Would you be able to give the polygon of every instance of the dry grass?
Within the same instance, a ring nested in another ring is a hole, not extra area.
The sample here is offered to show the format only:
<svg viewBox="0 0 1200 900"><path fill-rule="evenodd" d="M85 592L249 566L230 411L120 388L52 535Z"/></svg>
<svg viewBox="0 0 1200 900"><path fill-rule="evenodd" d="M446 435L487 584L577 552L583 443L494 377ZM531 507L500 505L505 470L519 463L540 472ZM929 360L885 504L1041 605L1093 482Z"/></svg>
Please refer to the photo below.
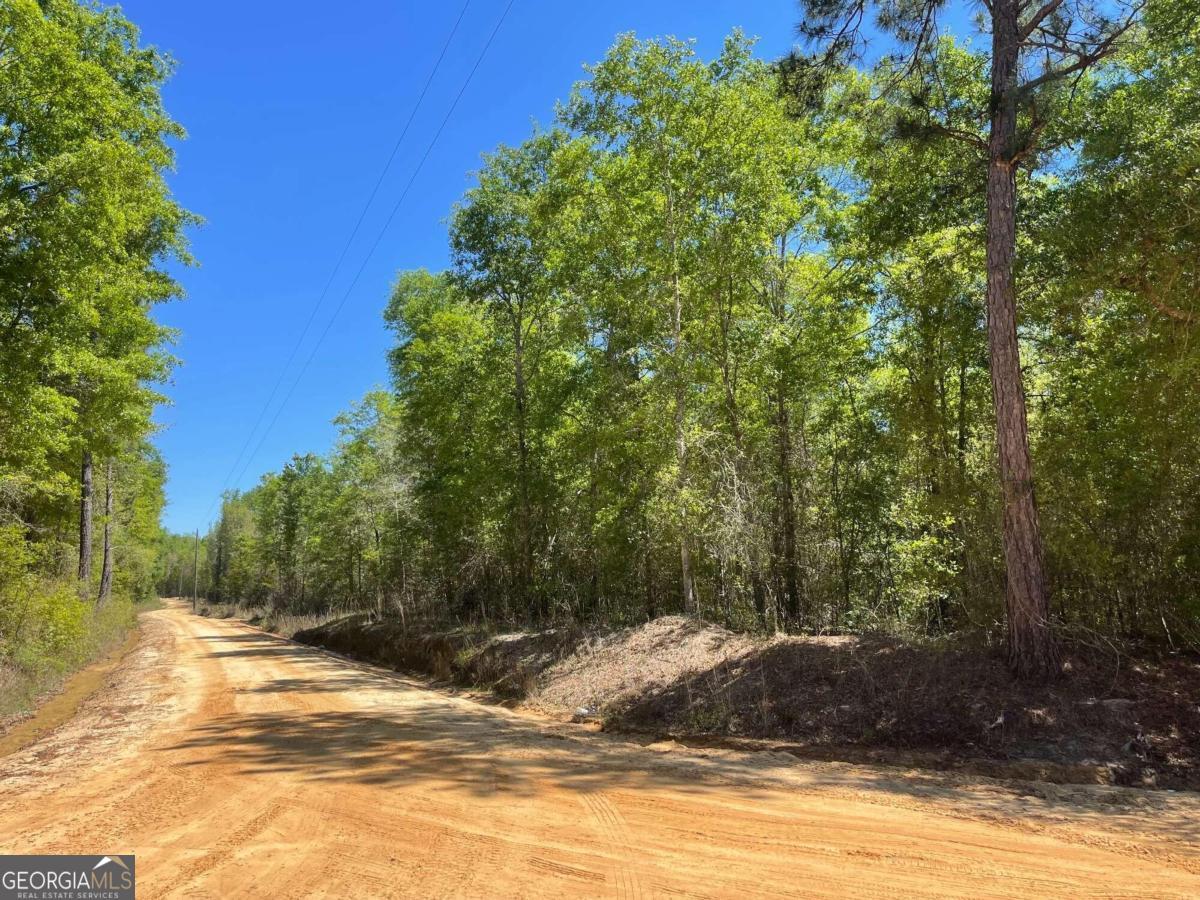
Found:
<svg viewBox="0 0 1200 900"><path fill-rule="evenodd" d="M1181 654L1116 657L1083 644L1065 648L1071 672L1051 686L1033 686L1015 681L993 649L966 640L914 641L879 634L850 637L750 636L675 616L620 631L587 633L562 629L500 636L464 631L413 634L394 622L370 622L360 615L297 633L297 639L392 667L493 690L554 714L598 717L607 727L675 736L784 741L799 751L832 757L861 758L865 752L905 759L1012 761L1091 772L1082 779L1174 787L1200 787L1200 658Z"/></svg>
<svg viewBox="0 0 1200 900"><path fill-rule="evenodd" d="M580 641L579 633L566 629L493 635L481 630L461 629L444 632L420 632L407 630L402 623L392 620L372 621L363 615L356 615L297 632L294 639L400 670L431 675L436 679L486 688L504 697L523 698L535 685L542 672L574 649Z"/></svg>
<svg viewBox="0 0 1200 900"><path fill-rule="evenodd" d="M201 615L222 619L237 618L275 634L290 638L294 637L297 632L318 627L332 621L344 618L344 612L331 612L323 614L297 614L277 611L262 605L255 605L220 603L211 604L203 603L199 610Z"/></svg>
<svg viewBox="0 0 1200 900"><path fill-rule="evenodd" d="M762 641L715 626L707 626L683 617L668 615L643 625L608 634L598 634L580 642L572 654L544 671L531 697L532 701L546 708L603 710L687 679L699 677L715 666L747 653Z"/></svg>

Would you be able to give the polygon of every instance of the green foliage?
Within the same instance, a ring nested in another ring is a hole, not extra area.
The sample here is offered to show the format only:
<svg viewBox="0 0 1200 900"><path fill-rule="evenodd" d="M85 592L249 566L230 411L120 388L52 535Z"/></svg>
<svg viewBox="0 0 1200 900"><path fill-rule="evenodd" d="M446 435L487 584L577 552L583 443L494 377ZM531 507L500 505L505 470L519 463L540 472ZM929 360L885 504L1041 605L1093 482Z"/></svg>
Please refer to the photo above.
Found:
<svg viewBox="0 0 1200 900"><path fill-rule="evenodd" d="M940 82L884 62L875 72L827 72L798 104L780 95L779 71L754 59L751 43L734 33L717 59L701 60L688 42L621 37L560 108L556 126L490 155L451 218L452 270L401 273L386 309L393 391L375 392L338 421L344 433L328 458L301 456L245 494L229 496L206 548L210 597L264 603L299 614L358 609L446 621L601 620L621 623L687 608L689 577L699 614L738 626L827 631L886 628L925 633L995 629L1003 614L1004 576L984 307L983 157L961 139L985 134L986 58L945 38L937 46ZM1056 616L1118 633L1194 632L1200 557L1200 416L1191 312L1196 310L1190 209L1196 116L1196 63L1183 2L1156 0L1129 49L1067 94L1047 87L1038 102L1055 105L1044 144L1072 149L1021 168L1021 340ZM1135 107L1143 132L1121 125Z"/></svg>
<svg viewBox="0 0 1200 900"><path fill-rule="evenodd" d="M36 694L78 667L85 664L117 642L133 624L133 610L129 601L121 596L100 607L82 599L71 580L46 576L45 547L31 547L19 527L0 527L0 702L0 716L24 708Z"/></svg>
<svg viewBox="0 0 1200 900"><path fill-rule="evenodd" d="M0 5L4 74L0 81L0 259L0 389L0 485L33 500L62 498L71 485L63 470L63 458L85 446L106 454L148 431L150 410L157 397L149 385L164 378L167 363L159 348L167 334L147 313L149 305L177 294L177 286L157 265L163 255L183 256L182 228L190 219L171 199L162 177L173 158L166 141L182 132L162 111L157 87L169 71L169 62L154 50L138 47L136 30L114 10L83 6L69 0L13 0Z"/></svg>
<svg viewBox="0 0 1200 900"><path fill-rule="evenodd" d="M151 307L180 293L163 266L170 257L187 262L183 231L193 219L171 199L163 176L174 160L169 143L183 134L162 108L159 90L172 64L156 50L140 45L136 28L114 8L68 0L6 0L0 4L0 529L4 572L0 582L0 658L34 680L79 665L131 623L130 603L153 595L164 473L162 461L147 443L158 387L169 373L168 332L151 316ZM81 466L93 459L92 523L96 526L91 557L83 560L79 506ZM92 570L89 582L74 583L76 568Z"/></svg>
<svg viewBox="0 0 1200 900"><path fill-rule="evenodd" d="M68 585L47 581L34 570L35 555L18 528L8 527L0 530L0 657L18 668L40 674L47 668L66 668L76 661L76 652L85 635L85 627L90 609Z"/></svg>

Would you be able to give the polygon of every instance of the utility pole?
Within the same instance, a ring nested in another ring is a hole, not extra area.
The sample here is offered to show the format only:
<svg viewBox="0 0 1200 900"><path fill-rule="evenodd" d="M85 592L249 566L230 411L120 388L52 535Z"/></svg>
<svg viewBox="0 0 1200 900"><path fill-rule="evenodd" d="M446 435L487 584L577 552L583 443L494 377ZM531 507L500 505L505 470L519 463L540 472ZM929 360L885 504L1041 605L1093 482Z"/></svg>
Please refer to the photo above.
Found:
<svg viewBox="0 0 1200 900"><path fill-rule="evenodd" d="M198 564L199 542L198 528L195 532L194 549L193 588L193 612L196 612L198 601Z"/></svg>

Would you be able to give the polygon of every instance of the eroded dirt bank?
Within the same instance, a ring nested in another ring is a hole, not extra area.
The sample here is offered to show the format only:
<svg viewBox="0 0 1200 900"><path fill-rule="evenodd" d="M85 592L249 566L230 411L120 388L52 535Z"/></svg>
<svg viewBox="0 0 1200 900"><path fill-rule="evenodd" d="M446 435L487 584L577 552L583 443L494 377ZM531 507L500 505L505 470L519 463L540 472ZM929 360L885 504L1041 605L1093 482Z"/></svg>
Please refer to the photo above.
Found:
<svg viewBox="0 0 1200 900"><path fill-rule="evenodd" d="M199 618L178 607L144 615L142 642L121 667L120 678L65 727L0 763L0 852L136 852L141 896L628 896L880 896L1068 896L1086 894L1181 897L1200 894L1200 803L1194 795L1094 787L1060 788L921 776L835 764L801 764L785 754L686 751L663 744L648 747L432 692L391 673L335 658L229 621Z"/></svg>
<svg viewBox="0 0 1200 900"><path fill-rule="evenodd" d="M1200 656L1182 652L1125 655L1113 647L1069 641L1063 646L1070 675L1044 686L1014 681L999 655L984 647L958 641L910 641L888 636L754 636L672 615L629 628L585 631L568 629L497 634L474 631L423 632L392 619L373 621L356 614L295 633L296 639L359 659L491 691L562 719L579 712L613 730L669 736L698 745L768 745L810 758L891 763L1074 784L1118 784L1200 791Z"/></svg>

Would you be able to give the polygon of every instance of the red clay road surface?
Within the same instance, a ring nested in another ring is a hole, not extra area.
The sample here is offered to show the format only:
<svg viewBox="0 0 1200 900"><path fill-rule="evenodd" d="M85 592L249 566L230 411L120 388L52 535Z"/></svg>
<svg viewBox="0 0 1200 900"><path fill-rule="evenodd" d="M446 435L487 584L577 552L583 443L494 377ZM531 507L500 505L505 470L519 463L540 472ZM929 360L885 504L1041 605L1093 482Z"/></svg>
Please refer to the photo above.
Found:
<svg viewBox="0 0 1200 900"><path fill-rule="evenodd" d="M430 690L417 682L301 647L235 622L206 619L176 605L143 616L143 640L77 716L38 742L0 761L0 853L137 853L138 897L312 897L811 896L1200 897L1200 798L1190 794L1017 784L843 765L802 763L785 754L697 751L661 744L647 746Z"/></svg>

